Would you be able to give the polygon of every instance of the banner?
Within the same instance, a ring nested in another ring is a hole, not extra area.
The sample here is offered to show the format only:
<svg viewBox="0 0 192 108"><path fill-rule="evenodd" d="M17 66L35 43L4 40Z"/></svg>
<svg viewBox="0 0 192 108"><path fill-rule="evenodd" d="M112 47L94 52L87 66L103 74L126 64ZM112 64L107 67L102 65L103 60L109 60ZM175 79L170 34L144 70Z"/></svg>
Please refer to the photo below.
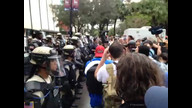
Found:
<svg viewBox="0 0 192 108"><path fill-rule="evenodd" d="M79 0L72 0L72 6L73 10L78 10L79 6ZM71 0L65 0L64 3L64 7L65 9L63 10L70 10L71 4Z"/></svg>
<svg viewBox="0 0 192 108"><path fill-rule="evenodd" d="M73 0L73 4L72 5L73 9L78 9L79 7L79 0Z"/></svg>
<svg viewBox="0 0 192 108"><path fill-rule="evenodd" d="M70 9L71 5L69 4L71 4L71 0L64 0L64 8L66 9Z"/></svg>

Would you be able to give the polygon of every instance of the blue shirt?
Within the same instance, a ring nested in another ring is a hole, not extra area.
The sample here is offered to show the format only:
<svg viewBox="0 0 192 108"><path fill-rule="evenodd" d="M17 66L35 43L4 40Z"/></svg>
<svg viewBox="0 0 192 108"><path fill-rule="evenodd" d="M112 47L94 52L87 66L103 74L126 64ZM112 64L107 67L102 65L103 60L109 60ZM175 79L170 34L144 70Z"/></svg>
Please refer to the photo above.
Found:
<svg viewBox="0 0 192 108"><path fill-rule="evenodd" d="M87 62L85 66L85 67L92 61L101 61L102 58L93 58L93 59ZM106 59L105 64L110 64L114 62L111 60L107 60Z"/></svg>

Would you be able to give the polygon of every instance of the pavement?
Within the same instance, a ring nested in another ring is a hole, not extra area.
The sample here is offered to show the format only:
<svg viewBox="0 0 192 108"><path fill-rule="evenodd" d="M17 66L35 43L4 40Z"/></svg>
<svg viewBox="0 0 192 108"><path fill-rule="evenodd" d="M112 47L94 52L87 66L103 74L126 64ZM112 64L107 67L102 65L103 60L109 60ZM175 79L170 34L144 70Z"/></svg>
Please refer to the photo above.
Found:
<svg viewBox="0 0 192 108"><path fill-rule="evenodd" d="M81 83L83 87L83 89L81 89L82 93L83 94L77 96L81 98L79 100L75 100L74 104L78 105L78 108L91 108L90 103L90 99L86 85L86 81L82 82ZM71 106L71 108L72 108L72 107Z"/></svg>

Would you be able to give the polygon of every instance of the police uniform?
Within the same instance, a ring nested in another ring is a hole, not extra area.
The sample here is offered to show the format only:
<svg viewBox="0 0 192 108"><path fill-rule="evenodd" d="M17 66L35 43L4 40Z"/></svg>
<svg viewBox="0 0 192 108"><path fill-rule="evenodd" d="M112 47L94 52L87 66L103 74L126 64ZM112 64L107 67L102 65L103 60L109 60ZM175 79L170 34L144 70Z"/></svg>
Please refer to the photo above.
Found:
<svg viewBox="0 0 192 108"><path fill-rule="evenodd" d="M38 69L43 68L41 69L46 69L47 75L47 77L46 78L41 76L40 73L36 73L36 71L33 72L35 72L33 76L26 81L24 88L24 102L29 103L27 102L33 101L34 103L34 108L60 108L61 103L60 102L60 94L59 89L56 85L55 87L55 78L53 77L60 77L65 76L65 74L63 70L57 70L58 69L62 69L62 67L59 68L57 67L55 71L54 69L53 71L51 67L56 66L51 64L51 60L59 61L59 56L57 56L56 51L55 52L52 48L46 47L38 47L34 49L31 54L31 62L33 65L34 66L38 66ZM57 66L58 66L60 66L59 62L57 62ZM43 67L45 63L48 64L44 67ZM57 73L51 73L53 72L59 72ZM53 76L56 75L58 76Z"/></svg>

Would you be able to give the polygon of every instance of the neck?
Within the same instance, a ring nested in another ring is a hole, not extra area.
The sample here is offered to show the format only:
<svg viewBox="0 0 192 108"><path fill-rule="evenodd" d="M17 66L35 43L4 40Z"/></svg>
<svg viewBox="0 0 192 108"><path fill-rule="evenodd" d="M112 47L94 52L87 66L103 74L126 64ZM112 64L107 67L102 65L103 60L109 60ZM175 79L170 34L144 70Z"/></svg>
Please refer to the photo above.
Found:
<svg viewBox="0 0 192 108"><path fill-rule="evenodd" d="M38 73L41 77L45 79L49 77L48 76L46 69L43 69L41 67Z"/></svg>
<svg viewBox="0 0 192 108"><path fill-rule="evenodd" d="M111 59L114 61L119 61L119 58L114 59L114 58Z"/></svg>

